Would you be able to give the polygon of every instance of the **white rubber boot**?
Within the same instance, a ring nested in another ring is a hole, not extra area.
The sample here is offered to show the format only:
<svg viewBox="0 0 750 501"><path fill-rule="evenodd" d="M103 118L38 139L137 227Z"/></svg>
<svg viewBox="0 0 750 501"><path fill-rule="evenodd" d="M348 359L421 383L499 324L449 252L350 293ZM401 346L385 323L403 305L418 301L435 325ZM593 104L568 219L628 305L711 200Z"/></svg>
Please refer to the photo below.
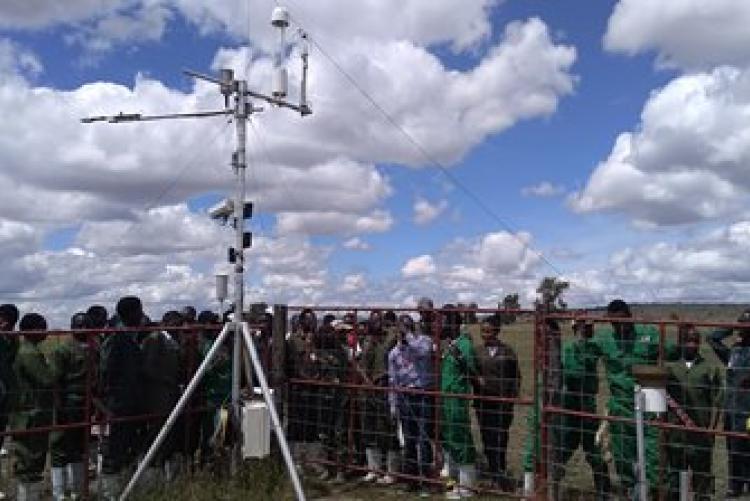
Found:
<svg viewBox="0 0 750 501"><path fill-rule="evenodd" d="M82 497L84 481L84 475L86 475L86 465L82 462L78 462L76 463L69 463L67 466L67 488L70 494L73 499L79 499Z"/></svg>
<svg viewBox="0 0 750 501"><path fill-rule="evenodd" d="M366 456L368 470L370 470L367 474L361 481L368 483L378 480L380 475L372 470L380 470L382 466L381 467L382 454L379 449L371 448L366 448L365 452Z"/></svg>
<svg viewBox="0 0 750 501"><path fill-rule="evenodd" d="M475 494L473 490L476 486L476 467L473 463L468 465L459 465L459 480L461 497L471 497Z"/></svg>
<svg viewBox="0 0 750 501"><path fill-rule="evenodd" d="M66 471L65 467L51 467L51 476L52 496L54 501L63 501L65 497L66 479Z"/></svg>
<svg viewBox="0 0 750 501"><path fill-rule="evenodd" d="M43 482L36 482L28 483L22 482L18 484L17 491L17 501L42 501Z"/></svg>
<svg viewBox="0 0 750 501"><path fill-rule="evenodd" d="M397 451L388 450L386 458L387 468L387 474L382 477L378 481L379 484L386 485L392 485L396 480L395 474L399 474L399 462L400 457Z"/></svg>

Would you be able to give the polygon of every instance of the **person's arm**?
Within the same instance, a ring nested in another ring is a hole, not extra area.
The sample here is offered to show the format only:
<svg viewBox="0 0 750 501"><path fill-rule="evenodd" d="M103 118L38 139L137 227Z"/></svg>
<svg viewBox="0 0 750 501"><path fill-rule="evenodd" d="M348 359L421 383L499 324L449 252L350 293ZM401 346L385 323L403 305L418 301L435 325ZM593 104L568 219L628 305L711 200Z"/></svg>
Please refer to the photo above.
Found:
<svg viewBox="0 0 750 501"><path fill-rule="evenodd" d="M716 366L712 372L711 382L712 396L713 396L712 403L712 408L713 418L711 424L711 428L717 428L722 415L722 411L724 403L724 379L722 375L722 371Z"/></svg>
<svg viewBox="0 0 750 501"><path fill-rule="evenodd" d="M37 391L42 390L48 390L52 388L54 384L54 380L52 372L43 354L37 348L24 356L19 358L20 371L24 374L25 377L34 382Z"/></svg>
<svg viewBox="0 0 750 501"><path fill-rule="evenodd" d="M396 386L396 373L395 358L395 354L393 351L388 354L388 385L391 390L388 393L388 398L391 416L395 417L396 413L396 394L392 389Z"/></svg>
<svg viewBox="0 0 750 501"><path fill-rule="evenodd" d="M733 330L728 328L720 328L715 330L709 335L707 337L707 341L717 356L722 362L724 365L728 365L730 354L730 348L724 344L724 340L732 335Z"/></svg>

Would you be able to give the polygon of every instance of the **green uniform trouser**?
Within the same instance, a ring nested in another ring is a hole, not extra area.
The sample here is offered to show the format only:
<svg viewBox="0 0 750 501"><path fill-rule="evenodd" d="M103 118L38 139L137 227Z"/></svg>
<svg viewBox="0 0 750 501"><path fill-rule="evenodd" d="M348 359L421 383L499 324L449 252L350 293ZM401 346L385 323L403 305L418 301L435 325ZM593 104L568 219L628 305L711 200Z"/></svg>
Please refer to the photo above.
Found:
<svg viewBox="0 0 750 501"><path fill-rule="evenodd" d="M22 482L37 482L42 480L42 475L45 468L49 434L45 432L20 435L13 438L13 451L15 460L14 473L17 479ZM33 411L19 412L13 415L11 428L18 431L27 430L42 427L47 427L52 424L51 413L46 410L43 411Z"/></svg>
<svg viewBox="0 0 750 501"><path fill-rule="evenodd" d="M50 433L50 446L51 462L53 467L62 467L70 463L77 463L83 461L84 453L84 445L86 426L76 428L71 428ZM79 424L85 421L85 413L82 408L82 403L69 405L70 410L64 411L56 410L55 419L55 424L59 425L74 424Z"/></svg>
<svg viewBox="0 0 750 501"><path fill-rule="evenodd" d="M555 480L560 480L564 476L565 466L580 445L583 449L586 460L592 469L592 473L596 476L608 475L607 465L604 461L599 447L595 442L595 438L599 425L599 421L595 419L588 419L576 416L563 414L555 417L557 428L553 434L555 446L555 467L553 471ZM567 409L596 413L595 401L572 395L566 395L562 405Z"/></svg>
<svg viewBox="0 0 750 501"><path fill-rule="evenodd" d="M714 478L712 472L712 462L714 442L714 438L708 434L676 432L669 435L666 449L668 461L669 493L668 500L679 500L679 471L692 471L692 489L695 494L694 500L699 501L709 500L713 498Z"/></svg>
<svg viewBox="0 0 750 501"><path fill-rule="evenodd" d="M622 486L626 488L632 487L636 484L635 469L637 461L637 441L635 424L614 421L610 423L610 439L613 458L616 470ZM646 470L647 482L653 488L658 486L659 477L659 429L653 426L648 426L648 421L654 417L650 413L643 413L647 424L644 428ZM628 402L623 398L611 398L609 404L610 415L634 419L633 396Z"/></svg>
<svg viewBox="0 0 750 501"><path fill-rule="evenodd" d="M466 399L444 397L442 406L443 410L443 420L442 433L443 445L445 449L450 455L451 459L460 465L471 464L475 462L476 451L473 442L469 414L470 401Z"/></svg>

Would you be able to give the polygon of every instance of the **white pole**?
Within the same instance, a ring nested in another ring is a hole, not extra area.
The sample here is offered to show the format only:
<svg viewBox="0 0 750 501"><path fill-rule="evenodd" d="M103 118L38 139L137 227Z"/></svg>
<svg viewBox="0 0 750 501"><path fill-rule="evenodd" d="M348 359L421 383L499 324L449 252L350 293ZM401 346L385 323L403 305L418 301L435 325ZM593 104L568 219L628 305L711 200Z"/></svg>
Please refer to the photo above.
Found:
<svg viewBox="0 0 750 501"><path fill-rule="evenodd" d="M680 501L689 501L689 471L679 471L679 486L680 490L679 497Z"/></svg>
<svg viewBox="0 0 750 501"><path fill-rule="evenodd" d="M206 356L201 363L198 369L161 429L144 458L139 464L137 469L118 500L125 501L131 493L142 474L149 465L164 440L207 370L213 359L216 353L225 340L230 330L228 325L225 326L215 340Z"/></svg>
<svg viewBox="0 0 750 501"><path fill-rule="evenodd" d="M637 447L637 459L636 470L637 468L638 497L639 501L648 501L648 487L646 471L645 451L644 418L644 396L640 386L636 385L634 394L635 404L636 429Z"/></svg>
<svg viewBox="0 0 750 501"><path fill-rule="evenodd" d="M250 356L264 399L269 411L271 419L284 460L298 501L305 501L305 495L295 466L290 452L283 428L276 409L275 404L268 385L266 379L254 342L252 335L246 323L242 322L245 344Z"/></svg>
<svg viewBox="0 0 750 501"><path fill-rule="evenodd" d="M241 329L242 317L244 309L244 210L246 186L246 121L248 116L247 83L242 81L235 81L235 117L237 140L237 148L235 162L235 166L237 178L237 191L234 206L235 227L236 231L234 277L235 281L234 290L234 317L235 334L232 359L232 410L237 441L232 454L231 469L233 474L237 472L239 462L241 438L241 417L240 394L242 335Z"/></svg>

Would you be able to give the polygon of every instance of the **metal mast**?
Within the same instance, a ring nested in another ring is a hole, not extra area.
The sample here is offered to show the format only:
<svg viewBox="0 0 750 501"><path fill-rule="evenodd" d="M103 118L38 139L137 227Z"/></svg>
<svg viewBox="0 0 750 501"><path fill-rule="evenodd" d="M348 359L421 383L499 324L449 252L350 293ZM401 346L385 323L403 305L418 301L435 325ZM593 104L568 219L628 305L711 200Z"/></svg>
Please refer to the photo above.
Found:
<svg viewBox="0 0 750 501"><path fill-rule="evenodd" d="M284 7L276 7L272 14L271 24L280 31L280 40L278 51L275 55L272 94L268 95L248 89L247 81L236 79L232 69L221 69L219 78L184 69L185 75L218 85L226 105L223 110L153 115L144 115L137 113L81 118L82 123L93 123L97 122L118 123L151 121L222 116L232 116L235 122L237 147L232 156L231 164L236 176L236 189L233 200L227 201L208 211L212 218L232 221L235 231L235 246L229 248L228 257L233 266L234 290L234 315L231 328L234 333L232 362L232 412L235 424L238 428L237 436L241 437L239 426L241 419L240 382L242 367L245 261L244 250L252 245L252 234L245 231L245 220L252 216L252 204L246 201L246 148L247 122L252 114L264 110L253 106L250 98L261 100L272 106L289 109L305 116L313 113L307 101L308 42L306 34L300 30L302 69L300 100L298 104L287 101L287 71L284 66L286 46L286 30L289 25L289 13ZM299 498L304 498L293 465L285 453L285 458ZM238 445L233 454L232 469L236 470L239 459ZM123 494L123 499L127 496L137 480L138 472ZM255 371L262 371L261 367L254 363ZM267 402L271 402L270 395L265 395ZM159 443L153 443L152 449L158 447ZM139 473L146 465L142 464Z"/></svg>

